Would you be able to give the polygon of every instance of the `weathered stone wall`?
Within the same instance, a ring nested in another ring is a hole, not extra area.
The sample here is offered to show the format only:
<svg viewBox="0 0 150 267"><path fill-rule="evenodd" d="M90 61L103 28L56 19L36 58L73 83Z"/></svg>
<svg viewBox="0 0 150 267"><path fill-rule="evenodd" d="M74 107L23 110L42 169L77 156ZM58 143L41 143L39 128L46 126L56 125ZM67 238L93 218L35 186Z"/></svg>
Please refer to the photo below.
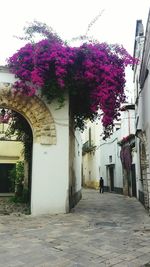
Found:
<svg viewBox="0 0 150 267"><path fill-rule="evenodd" d="M0 83L0 107L3 108L8 108L20 113L21 114L26 118L30 125L33 132L33 142L37 143L46 144L56 144L56 131L54 121L52 116L50 112L42 100L40 99L36 96L29 97L18 94L13 93L11 85L6 83Z"/></svg>
<svg viewBox="0 0 150 267"><path fill-rule="evenodd" d="M149 172L150 174L149 167L149 157L147 144L147 140L145 134L143 133L142 137L143 137L140 141L140 155L141 173L141 178L143 186L144 200L144 205L146 209L148 209L150 208L149 204L150 196L150 185Z"/></svg>

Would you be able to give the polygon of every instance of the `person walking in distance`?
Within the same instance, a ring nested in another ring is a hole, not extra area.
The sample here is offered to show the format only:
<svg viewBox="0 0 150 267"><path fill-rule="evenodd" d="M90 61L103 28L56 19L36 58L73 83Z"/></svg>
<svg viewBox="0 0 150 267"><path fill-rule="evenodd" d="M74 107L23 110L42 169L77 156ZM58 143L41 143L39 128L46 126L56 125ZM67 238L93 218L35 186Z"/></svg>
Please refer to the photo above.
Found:
<svg viewBox="0 0 150 267"><path fill-rule="evenodd" d="M100 177L99 183L99 187L100 193L103 193L104 191L104 181L102 177Z"/></svg>

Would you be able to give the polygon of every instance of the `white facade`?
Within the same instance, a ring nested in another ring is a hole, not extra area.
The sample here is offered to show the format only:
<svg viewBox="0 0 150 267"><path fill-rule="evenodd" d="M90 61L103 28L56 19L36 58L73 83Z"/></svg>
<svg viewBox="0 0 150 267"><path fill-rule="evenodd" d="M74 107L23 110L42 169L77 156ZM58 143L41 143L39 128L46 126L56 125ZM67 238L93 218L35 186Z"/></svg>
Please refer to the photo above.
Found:
<svg viewBox="0 0 150 267"><path fill-rule="evenodd" d="M122 163L123 186L123 194L132 197L137 197L137 185L136 187L137 181L137 161L135 143L135 106L136 105L127 103L122 106L121 110L121 131L119 143L121 148L120 151L120 159Z"/></svg>
<svg viewBox="0 0 150 267"><path fill-rule="evenodd" d="M82 151L80 133L78 132L74 133L74 137L69 138L70 129L69 126L69 104L67 98L64 106L60 109L57 110L58 104L54 102L49 104L43 100L39 99L39 101L43 102L47 115L50 111L51 118L54 122L53 127L55 127L56 137L51 139L48 135L36 138L33 136L32 164L31 205L31 214L34 215L49 213L51 214L56 213L67 213L72 206L70 204L70 199L74 199L73 204L75 205L81 197L81 157ZM13 84L15 80L14 76L8 72L8 70L4 67L0 67L0 81L1 89L9 84ZM69 171L70 165L70 144L73 143L75 153L72 157L72 164L71 168L74 170L74 177L72 178ZM10 108L6 97L5 101L1 101L1 107ZM15 110L18 111L28 120L25 113L26 112L25 107L23 112L19 109L20 103L18 103L18 109ZM40 121L40 115L35 109L35 121L38 126L38 115ZM34 133L34 124L32 125L29 118L29 123ZM70 188L73 188L73 193L70 195ZM50 139L55 140L51 143L50 143ZM51 131L55 131L52 127ZM47 130L45 126L45 132Z"/></svg>
<svg viewBox="0 0 150 267"><path fill-rule="evenodd" d="M101 140L100 145L99 151L100 153L100 162L101 168L100 177L101 175L104 179L104 184L107 188L107 190L111 192L114 191L120 193L122 193L123 183L122 171L122 167L120 157L120 147L118 144L119 139L120 141L121 129L119 129L113 133L110 137L104 141L105 140Z"/></svg>
<svg viewBox="0 0 150 267"><path fill-rule="evenodd" d="M144 30L140 31L141 27L143 29L142 21L137 21L136 30L136 34L134 54L140 59L140 63L136 66L134 66L134 76L135 92L136 114L136 134L137 138L136 143L137 152L138 170L138 181L137 185L138 189L138 196L139 200L143 203L146 209L150 210L150 150L150 102L149 104L150 96L150 54L150 12L149 12L146 29L144 37Z"/></svg>
<svg viewBox="0 0 150 267"><path fill-rule="evenodd" d="M102 139L103 133L103 127L101 121L99 120L93 123L88 121L86 127L82 137L83 141L83 186L99 189L99 178L102 176L104 180L104 184L105 190L110 191L115 191L122 194L123 182L122 171L122 167L120 159L120 148L118 144L121 134L120 126L120 122L115 122L114 133L110 137L105 140ZM91 143L91 148L89 144L89 143Z"/></svg>
<svg viewBox="0 0 150 267"><path fill-rule="evenodd" d="M52 115L55 121L57 137L57 145L42 145L38 143L33 143L33 148L32 171L32 183L31 204L31 208L32 214L51 213L64 213L69 211L69 201L68 197L69 179L69 172L68 174L69 166L69 128L68 121L69 123L68 110L68 103L66 103L64 107L60 109L56 110L56 106L52 105L49 107Z"/></svg>
<svg viewBox="0 0 150 267"><path fill-rule="evenodd" d="M0 163L17 163L15 162L23 160L22 155L23 148L23 144L21 142L13 141L14 142L8 141L4 141L6 142L0 141Z"/></svg>
<svg viewBox="0 0 150 267"><path fill-rule="evenodd" d="M121 112L121 129L120 140L124 138L125 137L129 136L131 134L135 134L135 111L134 106L133 109L129 108L133 106L132 103L130 106L130 104L126 104L125 106L125 110Z"/></svg>
<svg viewBox="0 0 150 267"><path fill-rule="evenodd" d="M99 183L99 178L102 176L104 180L104 184L105 190L111 192L124 193L125 182L124 181L128 179L125 177L120 155L121 148L120 144L123 139L130 136L134 139L135 131L135 114L134 105L125 103L122 108L120 120L114 122L114 127L113 132L110 137L104 140L102 137L103 135L103 128L101 122L99 121L92 123L87 121L87 127L84 132L83 137L83 186L98 188ZM135 183L136 177L136 171L134 171L136 167L136 156L135 149L132 149L132 174L130 178L131 182L128 189L128 195L135 195L136 188L133 189ZM90 148L89 143L92 143ZM88 146L86 149L86 144ZM135 147L135 140L134 145Z"/></svg>
<svg viewBox="0 0 150 267"><path fill-rule="evenodd" d="M103 128L99 119L94 122L88 121L86 125L86 129L82 135L83 149L83 154L82 161L83 159L82 165L83 163L82 172L82 182L83 186L85 186L93 188L98 188L100 173L100 155L99 151L100 139L100 135L102 134Z"/></svg>

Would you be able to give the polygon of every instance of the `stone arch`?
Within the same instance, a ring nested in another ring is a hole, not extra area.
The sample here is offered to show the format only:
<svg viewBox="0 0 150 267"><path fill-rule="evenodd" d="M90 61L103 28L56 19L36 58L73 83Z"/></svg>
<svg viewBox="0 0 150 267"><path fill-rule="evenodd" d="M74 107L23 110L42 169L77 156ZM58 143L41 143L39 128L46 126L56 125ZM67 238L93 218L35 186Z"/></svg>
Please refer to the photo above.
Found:
<svg viewBox="0 0 150 267"><path fill-rule="evenodd" d="M1 84L0 85L0 106L4 108L8 108L20 113L21 114L26 118L30 125L33 132L33 142L43 144L50 144L48 145L56 144L56 130L54 121L52 116L49 110L43 101L35 95L35 96L30 97L24 96L20 94L14 94L12 90L12 88L10 84L3 83Z"/></svg>

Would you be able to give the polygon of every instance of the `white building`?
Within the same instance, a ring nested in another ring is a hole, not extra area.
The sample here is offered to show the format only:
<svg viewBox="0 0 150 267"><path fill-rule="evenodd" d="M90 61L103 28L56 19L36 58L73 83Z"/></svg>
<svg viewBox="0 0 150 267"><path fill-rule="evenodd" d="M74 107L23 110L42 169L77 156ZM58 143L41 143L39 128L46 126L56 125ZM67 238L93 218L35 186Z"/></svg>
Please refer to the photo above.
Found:
<svg viewBox="0 0 150 267"><path fill-rule="evenodd" d="M83 141L83 186L94 188L98 189L99 183L99 178L102 176L104 180L105 191L114 192L137 197L136 186L136 168L135 145L135 112L134 105L125 103L122 108L120 120L114 122L113 132L110 137L105 140L103 138L103 129L100 119L93 123L88 121L86 126L87 126L82 137ZM120 154L128 144L131 157L131 164L129 172L124 171L124 167L121 160Z"/></svg>
<svg viewBox="0 0 150 267"><path fill-rule="evenodd" d="M143 203L146 209L149 210L150 208L150 148L150 102L149 104L150 97L150 61L150 12L149 12L145 34L144 36L142 21L138 19L136 26L135 40L134 51L134 55L139 58L139 64L134 66L133 65L134 75L135 93L136 115L136 134L137 138L136 142L137 156L138 165L137 169L138 173L138 183L137 181L138 196L139 200Z"/></svg>
<svg viewBox="0 0 150 267"><path fill-rule="evenodd" d="M70 208L74 206L78 202L81 197L81 160L82 156L81 147L81 140L79 132L74 132L72 123L69 116L69 105L67 95L65 104L61 109L57 109L58 105L55 101L51 105L38 96L28 97L13 93L12 89L12 85L15 80L14 76L10 74L6 67L0 67L0 108L9 109L13 110L21 114L26 119L30 126L33 134L32 163L31 188L31 214L35 215L47 213L64 213L69 212Z"/></svg>
<svg viewBox="0 0 150 267"><path fill-rule="evenodd" d="M101 173L100 160L99 146L100 144L100 134L102 133L103 129L103 128L100 121L96 120L95 122L87 121L86 128L83 133L82 136L82 141L83 145L82 152L82 185L86 187L93 188L98 188L99 184L99 178Z"/></svg>
<svg viewBox="0 0 150 267"><path fill-rule="evenodd" d="M132 196L137 197L137 193L136 182L137 179L136 168L137 163L136 160L135 137L135 105L133 104L127 104L127 103L122 106L121 111L121 122L120 135L120 139L118 143L121 147L120 152L120 158L122 165L123 185L123 194L132 197Z"/></svg>
<svg viewBox="0 0 150 267"><path fill-rule="evenodd" d="M118 124L115 126L113 134L108 138L104 140L101 139L99 149L100 157L101 175L104 179L105 190L109 191L110 192L114 192L121 193L122 195L123 189L123 182L122 171L122 167L120 159L120 148L118 144L120 137L121 130L120 129L120 123L116 123Z"/></svg>
<svg viewBox="0 0 150 267"><path fill-rule="evenodd" d="M103 137L103 127L101 121L98 119L94 122L87 121L86 128L82 136L83 144L83 168L82 172L83 186L98 189L99 187L99 178L102 176L104 180L104 185L105 191L115 192L122 193L123 189L122 167L120 159L120 147L118 146L118 142L120 139L120 122L115 122L114 132L108 139L104 140Z"/></svg>

